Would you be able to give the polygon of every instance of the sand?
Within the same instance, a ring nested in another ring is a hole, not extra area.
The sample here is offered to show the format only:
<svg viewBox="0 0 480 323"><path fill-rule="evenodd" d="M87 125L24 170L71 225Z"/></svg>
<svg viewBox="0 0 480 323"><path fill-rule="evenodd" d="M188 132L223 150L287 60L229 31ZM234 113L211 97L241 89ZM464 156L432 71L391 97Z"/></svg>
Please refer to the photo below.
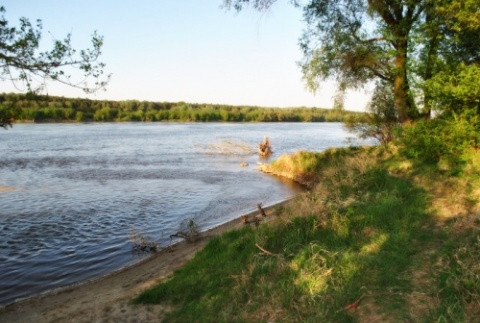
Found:
<svg viewBox="0 0 480 323"><path fill-rule="evenodd" d="M212 237L233 229L240 228L243 224L240 219L236 219L208 231L202 233L195 244L181 242L173 246L171 250L163 250L141 262L103 277L48 292L44 294L21 300L0 309L0 322L39 322L160 322L167 308L162 305L133 305L128 302L143 290L171 276L175 270L184 264L196 254L208 241ZM271 215L272 210L268 209L266 214Z"/></svg>

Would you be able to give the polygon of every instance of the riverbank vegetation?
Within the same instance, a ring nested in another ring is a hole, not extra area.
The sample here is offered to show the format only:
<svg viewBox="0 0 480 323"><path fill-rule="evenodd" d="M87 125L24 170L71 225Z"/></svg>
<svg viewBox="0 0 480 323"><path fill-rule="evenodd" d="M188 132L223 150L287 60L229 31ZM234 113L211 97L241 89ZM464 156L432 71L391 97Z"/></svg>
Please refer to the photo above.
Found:
<svg viewBox="0 0 480 323"><path fill-rule="evenodd" d="M333 149L320 153L304 153L291 155L291 163L273 163L272 167L280 171L315 174L312 188L297 199L276 208L276 220L256 227L249 226L212 239L204 250L167 280L141 293L133 302L147 304L164 304L168 309L165 320L175 322L198 321L215 322L373 322L472 322L480 316L480 266L478 260L480 248L480 155L476 146L467 147L454 158L446 155L435 161L412 158L410 148L398 143L373 147Z"/></svg>
<svg viewBox="0 0 480 323"><path fill-rule="evenodd" d="M140 121L150 122L161 121L174 121L207 122L213 121L228 122L343 122L347 117L351 117L360 113L348 111L317 108L265 108L253 106L234 106L214 104L194 104L182 102L173 103L165 102L152 102L131 100L125 101L115 101L80 99L29 94L0 94L0 115L4 115L17 122L117 122Z"/></svg>
<svg viewBox="0 0 480 323"><path fill-rule="evenodd" d="M346 121L347 127L362 137L374 137L380 142L380 146L331 149L321 153L303 152L281 157L263 170L291 178L308 186L309 190L296 199L276 208L277 219L254 227L248 226L211 239L204 249L167 279L139 294L132 302L138 304L162 304L167 322L478 322L480 311L480 109L479 1L457 1L325 1L311 0L304 5L305 33L300 41L304 56L301 66L308 87L315 92L322 81L334 79L338 82L337 109L268 109L180 103L123 102L78 100L37 96L32 100L26 96L4 95L0 98L0 113L24 121L283 121ZM346 89L360 88L366 85L375 87L367 115L349 115L340 108ZM263 12L274 4L276 0L223 0L225 6L239 11L247 5Z"/></svg>

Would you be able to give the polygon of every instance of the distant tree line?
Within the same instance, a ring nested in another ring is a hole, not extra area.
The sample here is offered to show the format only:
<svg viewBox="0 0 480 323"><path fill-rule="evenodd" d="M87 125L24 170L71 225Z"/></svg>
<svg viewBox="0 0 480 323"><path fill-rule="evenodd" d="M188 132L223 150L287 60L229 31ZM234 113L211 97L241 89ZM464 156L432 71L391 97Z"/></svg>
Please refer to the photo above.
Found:
<svg viewBox="0 0 480 323"><path fill-rule="evenodd" d="M212 104L196 104L181 102L174 103L164 102L152 102L132 100L122 101L94 100L78 98L70 98L29 94L4 93L0 95L0 114L8 114L15 122L125 122L132 121L149 122L164 121L205 122L217 121L226 122L343 122L349 117L359 113L335 109L311 108L302 107L298 108L265 108L253 106L235 106Z"/></svg>

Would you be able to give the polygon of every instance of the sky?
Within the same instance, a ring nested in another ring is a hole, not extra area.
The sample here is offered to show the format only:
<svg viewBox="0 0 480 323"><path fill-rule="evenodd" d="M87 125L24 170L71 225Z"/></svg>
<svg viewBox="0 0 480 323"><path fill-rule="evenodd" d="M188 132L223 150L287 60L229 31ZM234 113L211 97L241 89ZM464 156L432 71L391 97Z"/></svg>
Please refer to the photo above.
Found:
<svg viewBox="0 0 480 323"><path fill-rule="evenodd" d="M329 108L333 107L334 83L326 81L315 95L306 89L298 63L303 59L298 43L304 27L301 9L295 8L286 1L279 0L268 12L260 13L249 8L239 13L221 8L222 0L139 0L135 1L113 0L84 0L80 1L42 0L3 0L2 4L6 10L5 16L11 26L18 26L19 17L29 18L31 22L41 19L43 26L42 47L50 48L54 38L61 39L71 32L73 48L79 49L91 47L89 42L94 30L104 37L101 61L106 63L106 73L113 75L106 90L89 96L80 90L56 84L49 84L47 90L49 95L107 100L138 100L143 101L204 103L269 107L316 107ZM349 110L363 111L369 95L361 91L348 94L344 107ZM0 83L0 92L19 92L7 80Z"/></svg>

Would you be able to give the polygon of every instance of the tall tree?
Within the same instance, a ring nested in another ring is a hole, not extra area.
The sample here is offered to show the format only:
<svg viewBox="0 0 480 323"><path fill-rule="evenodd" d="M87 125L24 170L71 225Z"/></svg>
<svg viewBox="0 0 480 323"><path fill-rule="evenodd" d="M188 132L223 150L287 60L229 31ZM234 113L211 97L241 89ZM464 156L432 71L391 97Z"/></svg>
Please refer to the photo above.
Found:
<svg viewBox="0 0 480 323"><path fill-rule="evenodd" d="M389 84L392 88L396 113L400 122L410 122L423 115L429 116L432 103L436 98L433 90L424 92L425 84L446 66L455 70L458 60L470 65L478 60L479 50L478 24L479 0L307 0L303 8L307 27L300 42L304 55L302 67L307 86L314 91L318 89L320 82L329 79L336 79L340 93L349 88L358 88L375 81L376 84ZM247 4L259 10L267 10L277 0L224 0L225 6L239 11ZM298 1L290 1L297 5Z"/></svg>
<svg viewBox="0 0 480 323"><path fill-rule="evenodd" d="M336 79L339 91L344 91L349 88L357 88L375 80L380 80L391 85L393 90L395 108L400 122L409 122L419 117L419 110L415 102L410 85L411 65L409 59L412 42L412 32L416 26L424 20L427 0L310 0L303 8L307 26L300 43L304 53L303 70L308 87L313 90L317 90L321 81L332 78ZM245 4L263 10L273 4L276 0L225 0L223 4L240 11Z"/></svg>

